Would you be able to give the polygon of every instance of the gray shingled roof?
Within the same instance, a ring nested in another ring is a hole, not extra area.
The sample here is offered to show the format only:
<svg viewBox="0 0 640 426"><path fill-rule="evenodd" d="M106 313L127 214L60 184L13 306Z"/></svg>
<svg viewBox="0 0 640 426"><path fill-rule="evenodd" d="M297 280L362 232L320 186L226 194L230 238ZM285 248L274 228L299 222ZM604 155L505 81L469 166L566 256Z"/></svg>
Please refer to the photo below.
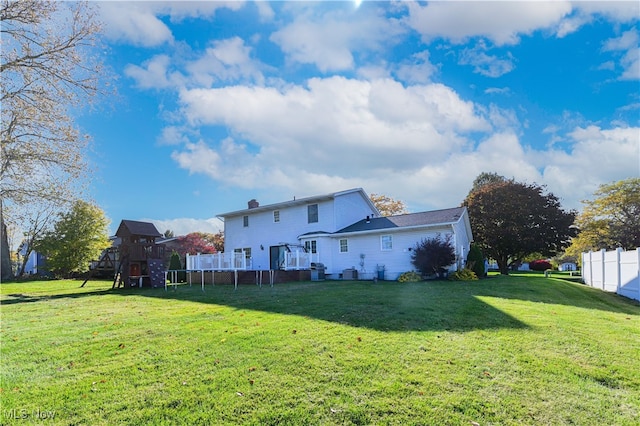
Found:
<svg viewBox="0 0 640 426"><path fill-rule="evenodd" d="M121 231L123 227L127 229L131 235L149 236L156 237L160 237L162 236L153 223L148 222L144 222L129 220L122 220L120 224L116 233L117 236L121 236Z"/></svg>
<svg viewBox="0 0 640 426"><path fill-rule="evenodd" d="M406 227L424 226L440 224L445 224L457 222L463 214L464 207L459 207L447 209L386 217L372 218L367 222L366 218L340 230L335 233L336 234L357 232Z"/></svg>

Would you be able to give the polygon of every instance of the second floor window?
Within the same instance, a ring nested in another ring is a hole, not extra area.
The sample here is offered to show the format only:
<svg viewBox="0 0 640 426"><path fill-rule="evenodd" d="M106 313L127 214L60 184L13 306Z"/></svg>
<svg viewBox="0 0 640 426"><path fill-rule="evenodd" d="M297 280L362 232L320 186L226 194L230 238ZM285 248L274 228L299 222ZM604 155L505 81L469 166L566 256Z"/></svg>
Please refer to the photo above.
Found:
<svg viewBox="0 0 640 426"><path fill-rule="evenodd" d="M277 210L273 212L273 221L277 223L278 222L280 222L280 214L279 210Z"/></svg>
<svg viewBox="0 0 640 426"><path fill-rule="evenodd" d="M243 227L248 227L249 225L249 218L246 214L244 217L243 215Z"/></svg>
<svg viewBox="0 0 640 426"><path fill-rule="evenodd" d="M348 240L346 239L340 239L339 241L340 249L340 253L347 253L348 251Z"/></svg>
<svg viewBox="0 0 640 426"><path fill-rule="evenodd" d="M317 223L318 221L318 204L310 204L312 205L308 205L308 223Z"/></svg>

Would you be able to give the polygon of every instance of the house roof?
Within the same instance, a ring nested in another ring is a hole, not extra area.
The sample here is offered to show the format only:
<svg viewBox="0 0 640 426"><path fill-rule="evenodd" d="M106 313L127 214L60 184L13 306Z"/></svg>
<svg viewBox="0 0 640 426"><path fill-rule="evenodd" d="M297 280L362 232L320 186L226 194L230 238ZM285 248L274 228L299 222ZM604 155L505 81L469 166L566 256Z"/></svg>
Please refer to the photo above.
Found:
<svg viewBox="0 0 640 426"><path fill-rule="evenodd" d="M336 232L333 234L343 234L359 232L374 231L386 229L416 227L420 227L451 224L458 222L465 212L465 207L453 208L431 211L386 217L363 219Z"/></svg>
<svg viewBox="0 0 640 426"><path fill-rule="evenodd" d="M129 220L122 220L120 224L116 233L117 236L122 236L124 231L131 235L148 236L155 237L160 237L162 236L153 223L148 222L144 222Z"/></svg>
<svg viewBox="0 0 640 426"><path fill-rule="evenodd" d="M295 198L292 200L251 208L244 209L220 214L216 216L221 218L238 216L253 213L282 209L293 206L319 202L334 199L339 196L351 193L361 193L362 197L369 203L374 213L378 211L362 188L354 188L348 190L302 198Z"/></svg>

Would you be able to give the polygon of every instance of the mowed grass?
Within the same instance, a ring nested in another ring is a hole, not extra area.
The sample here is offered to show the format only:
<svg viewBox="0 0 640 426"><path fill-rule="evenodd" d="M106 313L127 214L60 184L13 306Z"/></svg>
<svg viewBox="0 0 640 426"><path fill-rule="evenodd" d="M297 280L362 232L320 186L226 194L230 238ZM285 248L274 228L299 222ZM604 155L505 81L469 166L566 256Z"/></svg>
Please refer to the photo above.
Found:
<svg viewBox="0 0 640 426"><path fill-rule="evenodd" d="M111 290L111 282L90 281L83 289L77 281L37 282L1 285L1 423L89 424L256 424L394 424L509 425L536 424L635 425L640 417L640 309L638 303L561 279L524 275L492 278L477 282L430 282L406 284L391 282L311 282L256 286L206 286L181 286L175 290L151 289Z"/></svg>

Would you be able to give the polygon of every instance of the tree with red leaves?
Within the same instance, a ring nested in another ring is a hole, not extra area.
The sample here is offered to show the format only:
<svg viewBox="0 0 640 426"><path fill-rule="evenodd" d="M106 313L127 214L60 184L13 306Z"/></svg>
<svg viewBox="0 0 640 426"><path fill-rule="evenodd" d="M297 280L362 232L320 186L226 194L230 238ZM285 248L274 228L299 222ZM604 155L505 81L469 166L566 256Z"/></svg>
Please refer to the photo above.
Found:
<svg viewBox="0 0 640 426"><path fill-rule="evenodd" d="M539 253L543 256L553 256L562 251L568 245L573 234L572 226L576 212L563 210L557 197L550 193L545 194L543 187L533 184L526 184L494 176L489 181L477 186L471 190L464 203L468 210L473 234L475 241L487 255L497 261L501 274L508 274L510 267L532 253Z"/></svg>
<svg viewBox="0 0 640 426"><path fill-rule="evenodd" d="M183 236L178 237L177 252L184 256L186 254L194 255L199 253L204 254L210 254L220 252L224 250L224 237L221 231L215 234L200 232L193 232Z"/></svg>

